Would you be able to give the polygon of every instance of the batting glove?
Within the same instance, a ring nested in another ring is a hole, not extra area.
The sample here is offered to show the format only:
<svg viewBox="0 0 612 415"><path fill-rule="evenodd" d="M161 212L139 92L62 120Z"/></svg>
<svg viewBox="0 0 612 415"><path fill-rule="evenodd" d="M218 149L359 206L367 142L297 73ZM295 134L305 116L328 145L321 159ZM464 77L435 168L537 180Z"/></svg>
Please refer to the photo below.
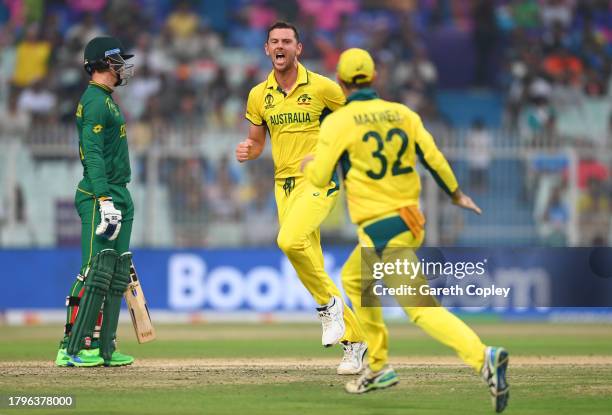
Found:
<svg viewBox="0 0 612 415"><path fill-rule="evenodd" d="M119 233L121 226L122 216L121 211L115 208L111 198L107 198L99 201L99 206L101 221L96 230L96 234L112 241L116 239Z"/></svg>

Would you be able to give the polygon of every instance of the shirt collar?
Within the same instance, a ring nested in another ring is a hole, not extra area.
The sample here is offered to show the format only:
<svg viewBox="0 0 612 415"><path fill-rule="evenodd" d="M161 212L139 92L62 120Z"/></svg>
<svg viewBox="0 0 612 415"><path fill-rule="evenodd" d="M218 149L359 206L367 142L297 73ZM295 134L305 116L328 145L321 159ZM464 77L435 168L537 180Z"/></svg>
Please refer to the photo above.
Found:
<svg viewBox="0 0 612 415"><path fill-rule="evenodd" d="M347 105L349 102L356 101L363 101L370 100L378 98L378 94L377 93L374 89L370 88L364 88L358 90L350 95L347 100Z"/></svg>
<svg viewBox="0 0 612 415"><path fill-rule="evenodd" d="M298 73L295 85L293 89L297 88L298 86L307 84L309 81L308 71L302 64L298 62ZM267 81L267 89L273 89L278 90L279 86L274 74L274 70L272 70L268 76Z"/></svg>
<svg viewBox="0 0 612 415"><path fill-rule="evenodd" d="M112 94L113 91L114 90L109 87L105 85L92 81L91 82L90 80L89 85L97 87L101 89L105 92L109 94Z"/></svg>

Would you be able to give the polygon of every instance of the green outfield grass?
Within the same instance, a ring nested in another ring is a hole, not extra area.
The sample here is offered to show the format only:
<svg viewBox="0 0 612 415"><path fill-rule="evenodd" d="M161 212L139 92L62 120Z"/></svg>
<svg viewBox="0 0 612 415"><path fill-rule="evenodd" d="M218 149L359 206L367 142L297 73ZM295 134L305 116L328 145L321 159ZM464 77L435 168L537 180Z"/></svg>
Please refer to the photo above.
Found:
<svg viewBox="0 0 612 415"><path fill-rule="evenodd" d="M313 324L232 325L228 324L158 325L158 341L143 345L136 344L130 327L121 326L121 350L135 355L138 360L133 367L81 369L53 367L50 363L54 357L61 328L45 326L23 327L0 326L0 394L71 394L76 396L76 409L8 409L0 407L0 413L25 413L200 414L323 414L329 411L340 414L487 414L492 412L484 383L448 351L407 323L390 325L391 356L400 362L397 366L401 381L394 389L354 397L343 392L343 385L350 378L335 375L334 367L341 354L340 349L325 350L318 344L320 327ZM513 391L507 414L608 414L612 405L612 325L477 322L472 324L486 343L505 345L511 352L510 381Z"/></svg>

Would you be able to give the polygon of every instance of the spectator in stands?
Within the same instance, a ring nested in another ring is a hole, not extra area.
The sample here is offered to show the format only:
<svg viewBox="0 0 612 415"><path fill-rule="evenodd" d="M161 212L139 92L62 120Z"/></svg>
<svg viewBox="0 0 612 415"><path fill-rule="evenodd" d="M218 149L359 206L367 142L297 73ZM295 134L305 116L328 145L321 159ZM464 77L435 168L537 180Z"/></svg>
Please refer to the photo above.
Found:
<svg viewBox="0 0 612 415"><path fill-rule="evenodd" d="M212 116L212 122L216 125L223 125L225 120L224 113L224 104L229 97L231 92L226 70L222 67L218 67L215 77L210 84L208 88L208 93L210 101L210 113Z"/></svg>
<svg viewBox="0 0 612 415"><path fill-rule="evenodd" d="M229 157L225 154L218 162L214 175L214 180L210 185L208 189L208 200L210 200L210 206L213 219L220 221L237 221L240 217L238 188L238 184L231 172Z"/></svg>
<svg viewBox="0 0 612 415"><path fill-rule="evenodd" d="M426 49L421 45L415 47L412 59L408 61L400 61L394 71L393 76L393 82L400 85L405 85L417 82L421 82L425 92L429 97L433 97L438 77L437 69L433 62L429 59Z"/></svg>
<svg viewBox="0 0 612 415"><path fill-rule="evenodd" d="M204 112L196 91L187 88L180 96L179 101L179 112L173 116L176 127L177 126L190 129L189 136L185 136L185 144L193 144L197 142L198 138L198 131L193 131L194 127L201 127L205 122L202 116Z"/></svg>
<svg viewBox="0 0 612 415"><path fill-rule="evenodd" d="M18 101L18 109L30 115L33 126L48 124L56 114L57 95L47 86L43 79L35 81L27 88L21 92Z"/></svg>
<svg viewBox="0 0 612 415"><path fill-rule="evenodd" d="M97 13L101 12L107 4L107 0L67 0L67 2L72 9L80 12Z"/></svg>
<svg viewBox="0 0 612 415"><path fill-rule="evenodd" d="M567 27L571 24L572 18L572 3L568 0L545 0L541 6L540 11L540 18L545 27L551 27L557 23L561 24L563 27Z"/></svg>
<svg viewBox="0 0 612 415"><path fill-rule="evenodd" d="M268 177L262 176L256 176L252 178L252 196L248 202L244 204L243 213L244 222L247 224L249 231L244 233L248 244L256 246L271 245L275 243L276 230L278 227L276 208L272 192L264 191L264 189L270 188L270 182Z"/></svg>
<svg viewBox="0 0 612 415"><path fill-rule="evenodd" d="M202 25L199 30L198 35L201 41L201 52L199 58L211 59L215 59L217 57L220 50L223 45L223 41L220 35L213 30L211 26L207 25Z"/></svg>
<svg viewBox="0 0 612 415"><path fill-rule="evenodd" d="M579 58L571 54L569 50L563 47L559 47L543 60L543 71L552 78L561 79L568 74L572 83L579 84L584 71L583 65Z"/></svg>
<svg viewBox="0 0 612 415"><path fill-rule="evenodd" d="M0 102L4 102L8 98L11 80L14 72L16 50L14 44L14 38L13 29L10 25L6 25L4 28L0 28Z"/></svg>
<svg viewBox="0 0 612 415"><path fill-rule="evenodd" d="M138 119L142 116L150 97L154 96L160 93L162 84L160 77L152 72L147 64L143 64L139 69L138 77L130 81L125 94L123 94L128 105L126 105L126 112L133 118Z"/></svg>
<svg viewBox="0 0 612 415"><path fill-rule="evenodd" d="M513 21L517 28L522 29L535 29L539 24L539 6L536 0L519 0L511 2L511 12L513 19Z"/></svg>
<svg viewBox="0 0 612 415"><path fill-rule="evenodd" d="M355 17L344 13L341 17L339 26L337 32L336 30L335 42L338 49L343 50L355 47L364 48L367 41L367 35L364 29Z"/></svg>
<svg viewBox="0 0 612 415"><path fill-rule="evenodd" d="M174 166L169 180L168 187L170 198L172 217L174 225L177 246L205 246L207 224L209 220L209 203L207 198L204 178L205 166L201 160L197 158L185 159L174 159Z"/></svg>
<svg viewBox="0 0 612 415"><path fill-rule="evenodd" d="M169 30L172 37L176 39L186 39L194 36L199 28L200 22L199 16L192 10L189 1L180 1L177 5L175 11L169 15L166 21L166 26Z"/></svg>
<svg viewBox="0 0 612 415"><path fill-rule="evenodd" d="M593 68L587 68L586 70L584 84L584 94L589 97L597 98L601 98L607 95L607 84L602 77L602 73L597 71Z"/></svg>
<svg viewBox="0 0 612 415"><path fill-rule="evenodd" d="M200 23L200 17L192 10L188 1L180 1L174 12L169 15L165 26L170 35L173 55L179 59L186 59L190 60L198 57L203 48L202 38L199 35Z"/></svg>
<svg viewBox="0 0 612 415"><path fill-rule="evenodd" d="M52 50L50 41L42 39L39 26L35 24L31 24L27 29L24 39L18 43L16 50L15 66L12 80L15 87L20 88L25 88L33 84L34 82L47 76L48 72L48 65Z"/></svg>
<svg viewBox="0 0 612 415"><path fill-rule="evenodd" d="M9 97L6 108L0 111L0 140L3 138L25 139L30 123L30 117L28 113L19 108L18 103L18 97L16 93L12 93Z"/></svg>
<svg viewBox="0 0 612 415"><path fill-rule="evenodd" d="M488 172L491 162L491 146L492 146L490 133L488 132L482 119L478 118L473 120L471 128L466 139L466 143L468 152L468 165L471 191L478 192L486 191L488 187Z"/></svg>
<svg viewBox="0 0 612 415"><path fill-rule="evenodd" d="M88 41L96 37L104 35L104 32L96 20L96 15L93 13L88 13L84 15L82 20L80 20L70 27L66 33L65 37L65 41L69 43L77 43L79 51L84 48Z"/></svg>
<svg viewBox="0 0 612 415"><path fill-rule="evenodd" d="M563 191L563 187L557 187L552 192L550 197L542 220L545 226L544 237L546 245L553 246L565 246L567 241L567 228L569 221L569 211L567 206L562 197Z"/></svg>
<svg viewBox="0 0 612 415"><path fill-rule="evenodd" d="M329 34L338 29L343 15L354 14L359 10L359 5L357 0L298 0L300 12L303 17L308 16L314 17L316 23L316 27Z"/></svg>
<svg viewBox="0 0 612 415"><path fill-rule="evenodd" d="M573 109L580 108L582 104L583 98L582 92L580 86L571 82L571 77L569 73L565 73L558 78L554 80L550 96L551 103L556 112L561 112Z"/></svg>
<svg viewBox="0 0 612 415"><path fill-rule="evenodd" d="M584 190L588 188L590 182L593 180L604 182L610 180L610 170L603 162L595 158L595 147L584 145L584 146L588 153L579 161L578 168L578 187L580 190Z"/></svg>
<svg viewBox="0 0 612 415"><path fill-rule="evenodd" d="M487 0L479 0L475 2L472 14L472 19L474 26L472 33L476 56L474 81L476 85L483 86L490 84L489 76L492 60L492 55L496 47L498 35L498 29L495 14L495 7L494 2Z"/></svg>
<svg viewBox="0 0 612 415"><path fill-rule="evenodd" d="M555 22L552 27L542 36L542 46L545 51L554 51L560 48L570 48L572 45L572 38L569 34L566 28L559 22Z"/></svg>
<svg viewBox="0 0 612 415"><path fill-rule="evenodd" d="M172 54L172 49L171 38L169 30L163 30L160 34L152 40L150 40L145 37L139 38L138 47L144 52L142 56L147 59L147 63L154 73L170 73L176 68L177 62L175 58ZM135 54L135 58L140 55Z"/></svg>
<svg viewBox="0 0 612 415"><path fill-rule="evenodd" d="M581 238L581 245L586 246L591 246L594 244L600 244L607 239L611 220L610 211L610 188L604 181L593 178L588 180L588 186L586 190L582 192L578 202L579 222L579 226Z"/></svg>

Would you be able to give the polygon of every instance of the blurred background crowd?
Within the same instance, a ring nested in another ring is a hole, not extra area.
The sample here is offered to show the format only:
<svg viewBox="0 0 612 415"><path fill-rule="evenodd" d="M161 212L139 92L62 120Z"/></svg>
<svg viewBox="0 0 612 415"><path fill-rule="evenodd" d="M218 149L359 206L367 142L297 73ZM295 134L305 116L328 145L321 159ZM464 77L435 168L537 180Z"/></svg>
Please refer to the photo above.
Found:
<svg viewBox="0 0 612 415"><path fill-rule="evenodd" d="M402 102L421 114L455 168L462 186L482 204L486 214L477 220L455 210L428 179L423 202L430 225L428 243L450 245L604 245L612 243L612 181L612 0L230 0L226 1L80 0L0 0L0 246L41 246L74 244L80 236L71 198L80 173L74 124L75 106L88 80L82 66L82 50L89 39L107 33L119 38L135 56L136 76L115 94L127 120L133 167L132 188L138 211L134 236L135 246L215 246L272 245L275 241L276 213L272 192L273 169L269 155L242 166L233 161L233 147L245 134L244 106L249 89L265 78L271 67L263 51L267 27L280 18L297 24L305 48L301 61L310 69L332 77L339 54L348 47L365 47L376 59L378 75L376 87L383 98ZM339 203L324 227L325 243L346 243L353 235L343 203Z"/></svg>

